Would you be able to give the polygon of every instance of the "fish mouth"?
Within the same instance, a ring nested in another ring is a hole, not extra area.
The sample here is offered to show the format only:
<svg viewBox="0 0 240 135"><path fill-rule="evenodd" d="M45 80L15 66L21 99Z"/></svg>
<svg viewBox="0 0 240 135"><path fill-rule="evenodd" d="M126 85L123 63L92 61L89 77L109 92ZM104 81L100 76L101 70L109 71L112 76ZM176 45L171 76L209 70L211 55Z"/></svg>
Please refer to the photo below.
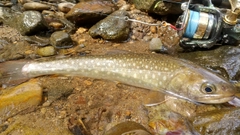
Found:
<svg viewBox="0 0 240 135"><path fill-rule="evenodd" d="M224 95L226 96L220 95L215 96L217 95L208 97L207 96L205 97L199 97L196 101L200 103L213 104L218 104L225 103L234 99L235 96L234 95L228 96Z"/></svg>

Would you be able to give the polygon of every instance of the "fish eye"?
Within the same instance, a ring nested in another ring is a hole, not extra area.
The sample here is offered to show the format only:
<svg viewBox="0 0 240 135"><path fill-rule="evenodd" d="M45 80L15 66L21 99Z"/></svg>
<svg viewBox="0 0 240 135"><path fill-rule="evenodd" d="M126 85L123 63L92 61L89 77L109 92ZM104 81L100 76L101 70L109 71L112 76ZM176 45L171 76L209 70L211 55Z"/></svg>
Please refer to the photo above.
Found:
<svg viewBox="0 0 240 135"><path fill-rule="evenodd" d="M205 93L210 94L210 93L214 93L216 90L216 88L213 84L209 83L204 83L203 85L202 83L201 90L204 94Z"/></svg>

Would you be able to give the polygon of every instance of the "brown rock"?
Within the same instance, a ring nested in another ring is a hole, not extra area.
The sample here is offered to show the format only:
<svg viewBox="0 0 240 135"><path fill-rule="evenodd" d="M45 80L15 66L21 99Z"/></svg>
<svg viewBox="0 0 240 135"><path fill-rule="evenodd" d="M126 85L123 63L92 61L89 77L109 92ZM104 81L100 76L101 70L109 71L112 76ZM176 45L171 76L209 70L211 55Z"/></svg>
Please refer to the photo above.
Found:
<svg viewBox="0 0 240 135"><path fill-rule="evenodd" d="M36 107L41 103L42 99L42 89L39 84L36 80L31 80L31 81L24 83L15 87L4 90L2 90L2 92L0 96L0 121L5 120L8 118L13 116L27 109Z"/></svg>
<svg viewBox="0 0 240 135"><path fill-rule="evenodd" d="M100 20L102 19L117 9L117 8L111 1L103 0L93 0L91 1L86 1L80 2L73 7L66 15L66 18L75 23L80 24L78 23L84 24L95 23Z"/></svg>

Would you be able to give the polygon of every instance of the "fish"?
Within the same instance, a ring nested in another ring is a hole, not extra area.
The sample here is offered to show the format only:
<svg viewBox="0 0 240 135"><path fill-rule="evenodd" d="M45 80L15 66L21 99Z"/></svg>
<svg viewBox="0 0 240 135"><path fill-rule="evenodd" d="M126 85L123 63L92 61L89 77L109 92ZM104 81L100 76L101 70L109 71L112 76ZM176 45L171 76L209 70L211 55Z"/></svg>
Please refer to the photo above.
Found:
<svg viewBox="0 0 240 135"><path fill-rule="evenodd" d="M150 54L128 53L121 53L123 54L95 55L72 57L52 60L44 61L28 61L30 62L22 61L9 61L0 64L0 84L7 84L22 79L24 80L45 75L54 75L77 76L88 77L98 79L113 80L125 84L161 92L169 95L188 100L195 103L218 104L227 102L233 99L236 92L236 87L223 77L212 72L192 62L164 54Z"/></svg>

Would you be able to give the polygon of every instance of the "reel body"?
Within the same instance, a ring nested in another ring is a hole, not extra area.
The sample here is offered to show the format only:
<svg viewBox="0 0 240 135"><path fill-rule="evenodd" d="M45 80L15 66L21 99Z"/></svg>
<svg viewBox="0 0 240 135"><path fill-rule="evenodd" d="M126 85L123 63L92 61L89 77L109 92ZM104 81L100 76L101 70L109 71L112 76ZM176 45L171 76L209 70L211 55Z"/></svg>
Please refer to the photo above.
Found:
<svg viewBox="0 0 240 135"><path fill-rule="evenodd" d="M209 5L207 6L197 4L183 3L182 5L182 9L185 10L183 14L179 18L176 24L176 26L178 29L178 33L181 38L180 43L180 45L184 48L193 48L197 47L204 48L209 48L215 45L230 44L238 44L240 41L240 25L238 21L236 21L237 17L230 15L230 16L227 14L229 11L220 10L220 9L214 7L211 3L211 1L209 1Z"/></svg>

